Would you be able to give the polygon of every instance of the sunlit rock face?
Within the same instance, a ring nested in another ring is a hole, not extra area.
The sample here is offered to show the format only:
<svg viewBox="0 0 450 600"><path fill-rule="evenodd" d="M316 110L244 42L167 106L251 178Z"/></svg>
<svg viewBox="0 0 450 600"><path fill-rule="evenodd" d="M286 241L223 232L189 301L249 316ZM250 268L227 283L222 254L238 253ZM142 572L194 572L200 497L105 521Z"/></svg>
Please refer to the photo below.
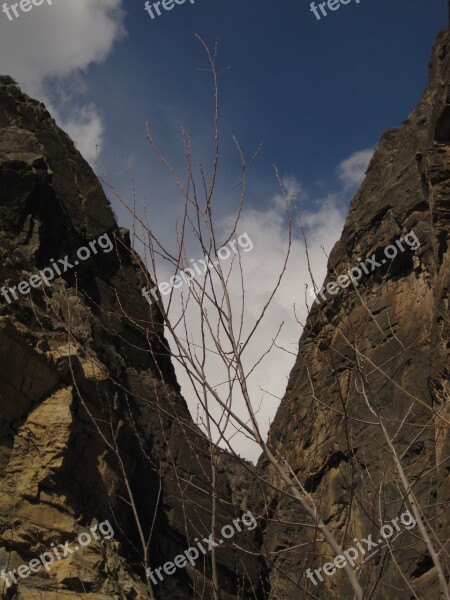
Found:
<svg viewBox="0 0 450 600"><path fill-rule="evenodd" d="M212 505L210 448L193 423L180 392L166 347L160 315L142 298L141 289L147 283L144 266L131 250L128 231L119 228L99 181L67 135L59 129L42 104L24 95L16 85L0 84L0 286L6 286L0 304L0 570L11 571L68 541L72 550L79 535L108 519L115 536L92 535L91 543L55 561L50 567L7 582L0 578L0 597L24 599L146 599L151 597L146 583L141 542L135 512L146 539L150 536L149 565L157 568L189 548L191 539L209 537ZM258 529L239 532L240 550L227 544L217 550L218 577L223 599L231 600L254 589L257 598L262 598L263 562L249 552L258 542ZM228 524L247 509L247 474L241 466L224 454L217 469L218 527ZM155 586L155 597L185 600L211 593L211 566L208 556L194 567L181 568ZM112 244L64 272L49 285L32 288L15 299L7 290L68 255L72 265L76 250L105 234Z"/></svg>

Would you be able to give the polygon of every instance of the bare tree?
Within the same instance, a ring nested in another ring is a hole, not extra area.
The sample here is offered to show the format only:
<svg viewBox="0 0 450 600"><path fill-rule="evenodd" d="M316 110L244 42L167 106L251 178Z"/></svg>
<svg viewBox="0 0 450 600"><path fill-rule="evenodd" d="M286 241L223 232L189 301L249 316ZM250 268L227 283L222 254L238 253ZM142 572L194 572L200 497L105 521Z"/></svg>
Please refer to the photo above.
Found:
<svg viewBox="0 0 450 600"><path fill-rule="evenodd" d="M240 461L266 504L260 520L286 522L286 516L271 509L271 499L276 495L297 506L307 521L295 524L308 530L306 538L279 552L268 550L264 545L253 550L265 559L271 569L277 570L310 598L318 597L308 589L303 567L297 580L280 566L279 555L303 551L307 560L342 555L352 525L349 518L342 534L327 524L322 499L312 490L307 480L279 449L275 439L266 440L261 427L256 399L251 397L249 383L257 368L277 346L280 329L250 365L248 351L280 287L290 257L294 224L298 225L304 237L306 255L313 285L315 281L309 259L308 246L299 211L291 217L291 200L275 167L275 173L286 207L286 253L272 287L255 318L250 321L246 308L251 300L246 291L245 261L238 245L234 245L235 252L227 268L221 261L219 250L240 234L240 223L246 195L248 175L259 150L247 161L238 141L234 140L241 163L241 177L235 219L224 235L214 215L221 146L219 115L219 79L221 72L217 67L217 47L213 53L199 37L208 60L207 71L212 79L214 103L214 149L209 177L203 166L195 170L190 137L182 131L187 179L181 177L162 153L147 126L147 138L151 147L171 175L182 197L182 220L177 230L175 250L167 246L152 228L145 208L142 215L137 209L135 195L130 203L118 195L107 175L104 181L133 218L132 244L142 252L141 275L147 286L147 297L152 303L150 320L131 314L116 298L120 309L113 314L130 322L148 340L145 349L162 381L161 359L172 357L187 374L200 409L199 418L204 444L193 442L192 434L198 437L198 428L166 406L161 398L162 390L156 388L152 403L161 422L160 432L166 449L171 446L164 437L164 419L175 419L190 448L208 457L210 487L201 491L209 497L208 526L213 542L217 542L219 514L223 501L219 496L217 479L223 446ZM328 359L339 394L339 405L327 403L325 390L318 389L310 373L309 401L311 405L329 424L339 417L346 435L351 467L349 503L368 513L367 506L372 510L371 523L379 527L387 513L383 481L372 481L370 473L365 473L352 453L351 425L366 426L382 433L378 444L391 458L399 481L395 505L410 508L418 525L417 537L422 539L433 561L443 600L450 600L442 556L448 556L445 545L426 516L426 507L420 505L413 488L422 475L410 482L403 462L406 450L399 450L397 439L401 430L411 422L418 427L418 435L437 421L445 432L449 422L443 408L436 409L391 377L384 365L378 365L359 349L358 336L349 321L347 330L333 328L325 309L319 308L322 328L339 337L351 353L357 375L347 391L343 389L335 367L338 351L325 335L307 331L318 342L326 341ZM144 527L145 517L139 508L118 437L120 426L113 414L113 404L105 400L105 411L97 414L77 383L78 374L72 369L72 377L79 399L104 445L115 458L119 476L139 534L141 565L146 570L152 566L151 545L156 513L152 515L150 527ZM390 560L402 577L408 597L417 596L398 560L395 543L398 535L382 548L369 554L356 566L347 562L343 568L356 600L373 598L382 573L374 581L364 582L363 572L374 556L381 553L383 566ZM394 432L372 398L367 370L386 380L409 399L410 404ZM131 407L132 401L149 402L147 398L126 387L109 374L109 379L122 398L130 427L145 459L160 479L164 476L156 456L150 456ZM270 476L261 475L238 456L232 438L237 431L257 443L270 469ZM171 266L176 280L185 284L179 293L172 288L166 298L159 292L161 265ZM74 337L70 320L59 317L74 351L92 363L92 369L101 367ZM211 580L213 600L221 599L217 551L213 545L211 555ZM192 241L196 246L206 270L202 273L194 272L188 258ZM352 414L348 406L351 393L362 397L367 409L363 416ZM367 313L367 318L375 322L382 335L386 335L354 285L354 289ZM175 475L182 499L187 482ZM236 406L241 398L247 413L243 417ZM363 499L354 490L357 480L364 491ZM195 582L197 597L204 597L205 591ZM239 283L238 303L230 290ZM147 578L149 598L157 596ZM415 407L421 407L420 421L413 412ZM125 252L135 252L118 239ZM275 600L278 593L274 585L270 596ZM164 328L171 341L170 349L165 339ZM217 385L217 367L219 363L221 380ZM371 489L376 489L377 502L372 498ZM399 339L399 354L405 351ZM429 414L429 421L423 421L423 414ZM190 536L186 521L186 537Z"/></svg>

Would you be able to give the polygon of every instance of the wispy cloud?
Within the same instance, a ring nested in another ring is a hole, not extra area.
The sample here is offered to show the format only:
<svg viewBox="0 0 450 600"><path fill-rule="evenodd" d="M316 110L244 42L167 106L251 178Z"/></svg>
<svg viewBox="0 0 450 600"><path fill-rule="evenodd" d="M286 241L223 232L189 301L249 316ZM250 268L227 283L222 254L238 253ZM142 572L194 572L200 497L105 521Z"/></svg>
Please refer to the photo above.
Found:
<svg viewBox="0 0 450 600"><path fill-rule="evenodd" d="M88 160L93 160L101 147L103 127L99 111L90 103L80 107L84 91L80 81L80 73L93 63L103 61L109 54L115 42L124 37L125 31L123 24L124 14L121 0L57 0L52 5L44 4L27 13L23 13L12 22L0 18L0 54L2 61L2 72L13 76L25 91L45 102L59 124L78 140L80 148ZM59 88L57 98L50 96L49 89ZM35 31L39 31L39 41L36 42ZM69 118L64 119L62 115L72 113Z"/></svg>
<svg viewBox="0 0 450 600"><path fill-rule="evenodd" d="M310 294L306 295L306 286L312 287L302 235L297 228L293 235L290 259L282 284L251 344L247 347L244 358L247 371L256 363L275 337L281 324L283 325L276 344L269 356L258 365L247 382L261 428L261 433L266 436L281 399L285 392L289 374L295 362L299 340L311 303ZM248 233L254 246L251 252L241 254L245 286L245 323L253 324L277 281L287 249L288 241L284 199L282 193L277 193L262 204L266 209L250 208L242 212L239 231ZM299 201L302 221L308 241L308 251L312 273L317 285L321 284L326 274L327 258L342 231L350 198L349 185L361 180L363 171L372 151L365 150L353 154L336 167L346 174L345 179L340 178L336 187L326 195L314 198L294 175L287 176L282 179L287 199ZM237 452L249 459L256 460L260 453L259 448L245 436L229 426L227 434L233 437L232 444ZM211 352L208 357L207 371L218 390L225 389L229 376L215 353ZM182 368L176 365L177 377L182 387L182 392L194 417L201 413L189 380ZM242 292L238 270L229 278L228 288L234 312L237 316L242 303ZM202 346L200 315L190 307L187 318L194 342ZM248 414L242 396L237 390L233 395L233 407L240 418L247 420ZM222 219L218 226L224 240L233 222L231 215ZM173 300L175 315L179 315L181 310L181 292L174 291ZM167 281L173 273L163 268L159 274L160 280ZM220 418L221 410L218 406L212 411L216 419ZM213 348L212 340L206 339L207 348ZM189 258L203 258L192 253Z"/></svg>
<svg viewBox="0 0 450 600"><path fill-rule="evenodd" d="M91 103L79 109L74 109L75 111L69 119L65 120L61 115L57 119L59 124L68 134L74 142L77 148L88 162L94 163L101 150L103 140L104 126L101 118L95 106ZM55 108L53 112L59 112Z"/></svg>
<svg viewBox="0 0 450 600"><path fill-rule="evenodd" d="M374 152L374 148L368 148L354 153L349 157L340 163L338 167L338 175L346 190L354 190L361 184L364 178L366 170Z"/></svg>

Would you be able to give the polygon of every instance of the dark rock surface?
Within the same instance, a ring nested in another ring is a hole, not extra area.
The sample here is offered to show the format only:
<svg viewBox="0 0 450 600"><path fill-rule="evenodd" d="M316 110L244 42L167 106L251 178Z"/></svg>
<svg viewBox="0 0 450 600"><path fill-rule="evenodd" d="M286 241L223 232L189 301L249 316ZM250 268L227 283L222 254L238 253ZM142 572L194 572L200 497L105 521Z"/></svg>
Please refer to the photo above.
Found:
<svg viewBox="0 0 450 600"><path fill-rule="evenodd" d="M298 359L289 379L288 389L269 433L272 447L284 456L320 506L321 514L345 550L371 533L377 541L380 525L402 512L404 494L389 448L364 399L358 381L358 360L366 378L369 397L380 413L402 459L404 469L429 523L443 546L439 554L449 577L448 538L449 466L449 360L450 338L449 315L450 269L449 227L450 219L450 35L442 31L435 42L430 68L428 87L418 105L400 129L386 130L370 163L364 183L352 202L342 235L330 255L326 284L374 254L381 262L384 248L412 230L422 243L416 251L409 249L362 278L356 291L353 285L313 307L300 342ZM305 568L317 568L333 558L320 535L314 539L314 530L294 524L308 521L292 501L272 492L267 500L269 522L264 538L275 564L271 574L272 598L346 600L354 597L342 570L315 587L304 573ZM370 600L408 600L415 597L431 600L440 599L435 569L417 531L406 531L392 543L406 582L394 564L386 547L371 560L357 563L360 576ZM262 474L274 482L278 480L262 458L259 465Z"/></svg>
<svg viewBox="0 0 450 600"><path fill-rule="evenodd" d="M144 266L131 250L128 232L118 228L112 210L94 173L40 103L25 96L16 85L0 85L0 285L14 286L38 271L107 232L114 245L112 252L97 254L53 282L52 287L35 289L10 304L0 297L0 568L12 569L30 561L55 543L70 541L97 522L109 519L116 533L110 541L102 539L52 566L50 574L39 572L2 591L5 599L150 599L138 551L140 537L128 498L130 490L145 533L153 531L149 563L156 568L185 550L195 537L209 536L212 462L208 445L195 426L180 392L168 353L159 314L144 301L139 290L147 283ZM351 286L312 308L284 398L270 432L270 446L288 460L344 549L372 534L405 509L404 496L389 448L361 393L358 374L364 373L369 399L381 414L429 525L442 545L440 556L448 577L449 437L449 323L450 253L449 244L450 170L450 35L445 31L438 36L430 65L430 83L418 106L402 127L383 134L362 186L352 202L343 233L330 256L326 284L373 254L381 262L384 248L413 230L422 244L415 250L408 248ZM223 452L218 457L219 528L247 509L263 516L264 530L238 534L243 552L225 545L218 550L221 599L256 599L264 597L261 582L265 574L262 562L250 552L261 542L272 559L270 600L351 600L354 594L341 570L315 588L305 575L305 568L319 568L333 556L297 506L269 487L264 492L242 465ZM412 529L392 539L398 570L386 546L357 568L369 600L439 600L436 574L420 536ZM159 599L212 598L209 564L203 569L181 569L155 589ZM258 468L261 476L278 485L277 477L261 458ZM128 475L129 490L121 474L120 461Z"/></svg>
<svg viewBox="0 0 450 600"><path fill-rule="evenodd" d="M142 263L131 250L128 232L119 228L99 181L67 136L57 126L42 104L24 95L17 86L0 84L0 285L13 286L67 254L72 259L78 249L106 232L113 243L113 251L99 253L53 281L53 286L35 289L11 303L1 297L0 317L0 569L12 570L49 550L52 543L73 542L77 534L108 518L115 531L114 538L91 543L86 549L53 564L49 575L41 570L7 589L0 583L4 598L57 599L150 598L138 549L138 530L119 461L124 465L130 490L146 537L153 530L149 564L157 568L188 548L190 539L209 535L211 516L211 460L209 447L194 425L180 392L165 344L160 316L140 295L147 278ZM225 545L217 550L222 599L236 598L241 585L248 596L252 585L258 598L263 563L258 558ZM211 598L209 564L203 569L180 569L156 588L158 598ZM219 527L230 522L245 510L245 493L239 506L232 498L231 480L241 476L244 489L248 475L241 465L223 455L217 483ZM239 543L245 550L252 550L258 530L239 534Z"/></svg>

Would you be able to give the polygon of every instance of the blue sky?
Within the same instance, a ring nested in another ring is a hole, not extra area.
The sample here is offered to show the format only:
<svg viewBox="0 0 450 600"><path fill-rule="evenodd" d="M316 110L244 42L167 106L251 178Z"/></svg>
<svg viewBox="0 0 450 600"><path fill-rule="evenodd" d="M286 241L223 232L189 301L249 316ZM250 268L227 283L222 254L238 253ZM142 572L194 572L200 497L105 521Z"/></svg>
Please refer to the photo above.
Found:
<svg viewBox="0 0 450 600"><path fill-rule="evenodd" d="M297 177L312 195L336 184L336 165L356 151L375 146L384 128L399 126L415 104L426 83L427 65L435 33L447 24L446 0L396 0L361 0L359 4L353 1L318 21L311 12L309 0L290 0L277 3L266 0L198 0L180 5L152 20L144 9L144 0L80 0L76 9L65 0L54 0L53 6L37 7L10 23L0 12L1 70L11 72L28 91L52 98L62 124L97 113L103 127L101 159L112 175L119 177L123 156L132 161L144 186L146 150L144 124L147 120L170 153L177 148L180 125L184 125L204 151L208 147L211 119L211 86L207 75L195 69L205 65L205 57L194 34L198 32L209 45L219 42L219 64L231 68L221 77L221 109L225 160L233 168L234 151L229 135L236 134L248 154L263 140L265 146L254 168L260 182L272 181L271 165L276 162L282 173ZM88 49L92 38L96 36L96 22L102 12L109 17L112 36L100 35L104 47ZM61 52L60 65L54 54L69 35L75 43L69 55ZM94 156L98 125L91 130L89 157ZM77 39L87 47L84 55L77 58ZM61 25L59 36L50 26L52 20ZM51 60L45 46L53 43ZM35 63L42 47L42 64ZM72 10L82 13L74 20ZM57 79L45 76L57 73ZM31 39L21 39L29 32ZM20 45L19 57L14 50Z"/></svg>
<svg viewBox="0 0 450 600"><path fill-rule="evenodd" d="M334 180L336 164L355 151L376 145L384 128L399 126L415 105L426 83L427 65L433 40L438 29L446 25L446 2L435 0L425 4L422 0L364 0L358 5L353 1L318 21L309 10L309 3L302 0L276 3L268 0L197 0L195 4L183 4L151 21L141 1L125 4L128 15L125 22L128 36L114 48L106 63L94 66L88 70L90 96L101 109L106 124L104 161L113 169L115 155L133 156L145 154L143 123L149 120L158 138L176 138L181 124L201 140L209 123L204 117L212 114L209 76L194 69L205 65L205 58L194 34L199 33L210 45L219 40L219 65L232 67L221 78L223 130L238 135L247 153L264 140L264 149L256 165L256 173L261 177L271 176L271 165L275 161L283 172L298 176L307 188L313 191L320 181L326 185Z"/></svg>
<svg viewBox="0 0 450 600"><path fill-rule="evenodd" d="M131 196L126 161L135 177L138 200L150 210L152 227L167 244L173 244L175 221L182 208L175 187L145 141L145 124L147 120L159 145L178 171L184 172L180 130L183 125L192 136L195 163L201 162L208 171L211 162L213 102L210 75L196 69L206 67L206 57L194 34L198 33L211 47L218 40L218 67L230 67L220 78L222 152L215 210L219 226L224 228L236 205L235 183L241 175L231 135L236 135L247 157L265 142L252 171L242 226L251 236L255 248L247 254L248 288L253 309L270 289L281 262L286 243L286 220L280 212L272 164L276 163L288 189L300 200L310 241L311 264L320 284L326 274L326 255L339 237L351 198L361 181L368 160L384 129L400 126L416 104L427 82L427 67L434 38L447 24L447 0L355 0L317 21L307 0L197 0L180 5L152 20L144 9L144 0L53 0L12 21L0 12L0 72L14 75L25 91L45 102L61 126L75 139L80 150L100 174L105 168L118 191L128 201ZM309 278L299 233L294 234L292 257L285 283L248 359L254 360L259 348L272 338L281 320L287 324L283 342L294 354L276 354L250 384L253 396L260 405L261 430L266 431L285 388L302 328L293 317L293 304L302 323L308 311L301 298ZM254 460L259 451L237 435L239 451ZM130 219L119 203L109 194L121 225L131 226ZM193 414L197 411L182 373L177 372ZM162 266L162 278L171 276Z"/></svg>

